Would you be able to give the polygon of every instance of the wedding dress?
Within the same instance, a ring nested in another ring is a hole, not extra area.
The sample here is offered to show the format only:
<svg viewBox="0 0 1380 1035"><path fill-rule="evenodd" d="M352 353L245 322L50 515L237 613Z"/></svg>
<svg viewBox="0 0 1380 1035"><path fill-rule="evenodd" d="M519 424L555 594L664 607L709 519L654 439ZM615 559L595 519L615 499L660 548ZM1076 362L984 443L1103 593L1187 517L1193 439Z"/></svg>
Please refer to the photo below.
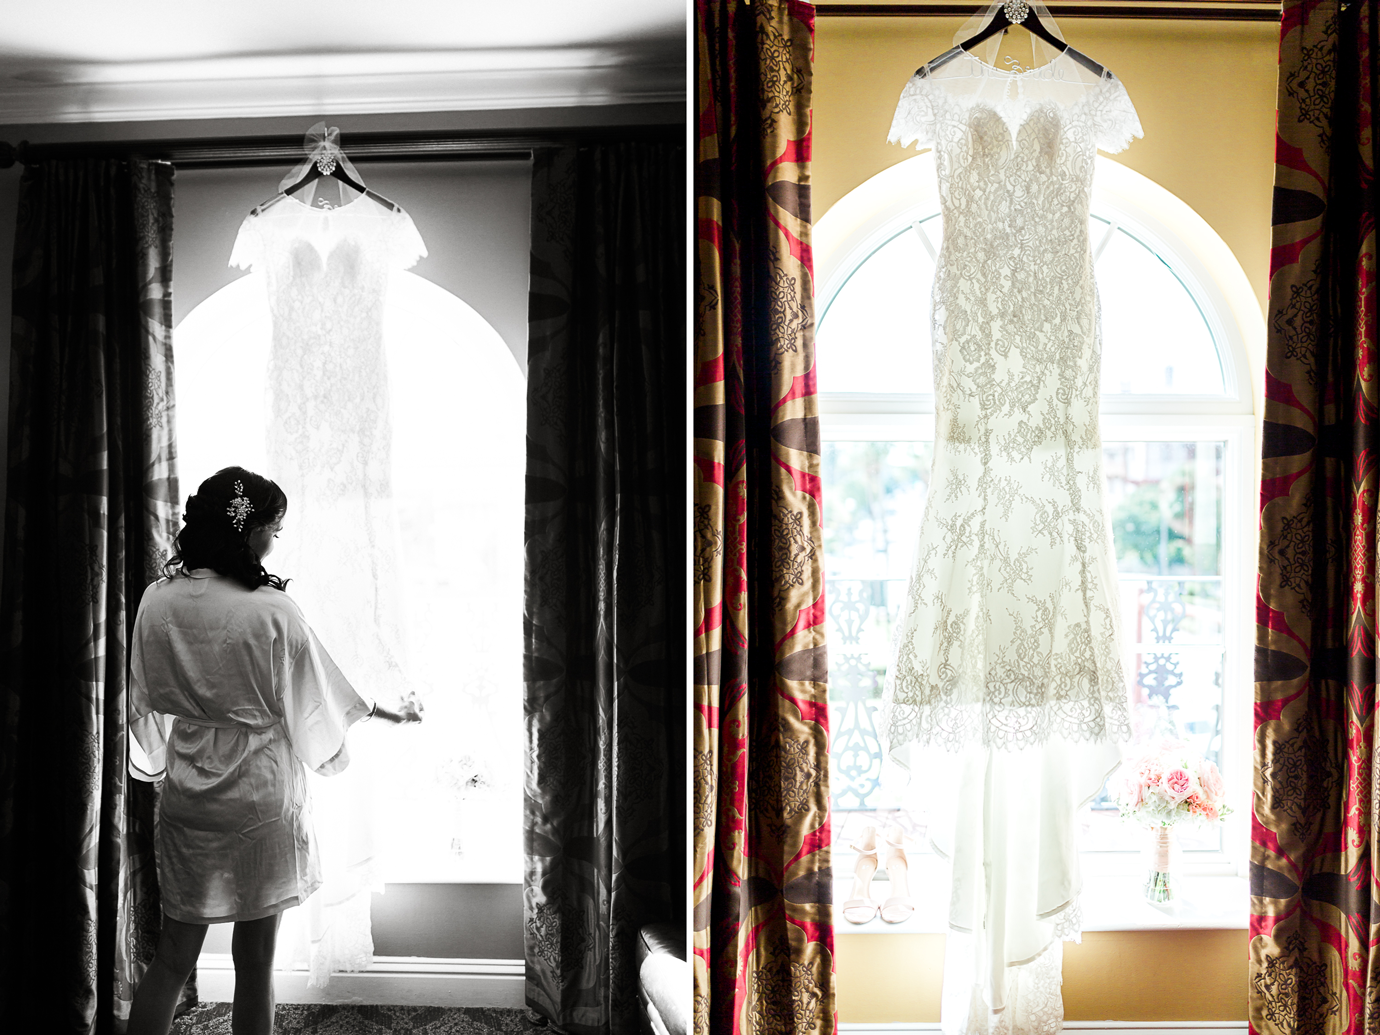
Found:
<svg viewBox="0 0 1380 1035"><path fill-rule="evenodd" d="M288 195L244 219L229 264L262 274L271 316L265 474L279 483L289 499L283 548L275 563L295 576L291 589L348 679L375 700L399 700L408 691L399 584L398 533L392 486L392 426L384 342L385 307L391 273L411 267L427 251L410 217L362 195L337 207L313 207ZM313 985L326 984L331 970L362 970L371 963L370 891L380 884L369 804L373 779L370 751L362 750L341 777L316 784L312 792L324 884L306 903L303 916L287 915L282 945L300 944L292 962L308 962ZM295 183L306 163L283 180ZM337 147L328 157L345 162ZM304 924L300 937L288 928Z"/></svg>
<svg viewBox="0 0 1380 1035"><path fill-rule="evenodd" d="M934 281L932 318L936 432L931 482L884 693L884 727L892 757L908 766L931 807L931 841L953 866L941 1021L948 1033L1007 1032L1044 1035L1062 1027L1061 941L1080 936L1076 810L1099 791L1130 731L1118 626L1116 570L1105 506L1098 417L1100 330L1088 228L1095 150L1122 151L1142 131L1125 89L1110 72L1091 76L1073 57L1036 42L1036 68L1007 72L966 51L921 69L903 88L889 140L935 151L944 228ZM959 31L955 43L975 35L1001 5L995 4ZM1042 24L1053 27L1047 11L1036 5Z"/></svg>

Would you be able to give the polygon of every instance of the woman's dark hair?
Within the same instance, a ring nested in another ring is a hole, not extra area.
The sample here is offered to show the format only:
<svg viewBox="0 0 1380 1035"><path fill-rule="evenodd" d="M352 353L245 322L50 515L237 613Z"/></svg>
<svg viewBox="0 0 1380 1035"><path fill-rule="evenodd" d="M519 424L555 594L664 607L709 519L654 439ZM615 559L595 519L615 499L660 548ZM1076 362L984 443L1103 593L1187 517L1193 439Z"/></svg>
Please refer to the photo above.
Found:
<svg viewBox="0 0 1380 1035"><path fill-rule="evenodd" d="M210 568L237 581L250 590L266 585L284 591L288 581L267 572L248 542L249 533L272 524L286 511L287 499L281 488L271 480L239 467L228 467L207 478L187 501L183 527L175 539L173 556L165 563L165 573L171 576L199 568Z"/></svg>

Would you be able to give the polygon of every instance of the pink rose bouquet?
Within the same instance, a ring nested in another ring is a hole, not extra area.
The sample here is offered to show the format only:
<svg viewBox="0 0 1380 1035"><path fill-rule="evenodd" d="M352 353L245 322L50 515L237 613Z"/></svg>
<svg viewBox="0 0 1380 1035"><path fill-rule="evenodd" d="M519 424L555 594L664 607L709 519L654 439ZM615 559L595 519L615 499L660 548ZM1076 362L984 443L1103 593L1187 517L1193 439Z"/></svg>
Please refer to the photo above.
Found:
<svg viewBox="0 0 1380 1035"><path fill-rule="evenodd" d="M1112 785L1121 814L1125 818L1155 826L1168 826L1183 822L1216 822L1232 812L1225 802L1225 784L1216 763L1191 754L1182 743L1166 743L1125 759Z"/></svg>

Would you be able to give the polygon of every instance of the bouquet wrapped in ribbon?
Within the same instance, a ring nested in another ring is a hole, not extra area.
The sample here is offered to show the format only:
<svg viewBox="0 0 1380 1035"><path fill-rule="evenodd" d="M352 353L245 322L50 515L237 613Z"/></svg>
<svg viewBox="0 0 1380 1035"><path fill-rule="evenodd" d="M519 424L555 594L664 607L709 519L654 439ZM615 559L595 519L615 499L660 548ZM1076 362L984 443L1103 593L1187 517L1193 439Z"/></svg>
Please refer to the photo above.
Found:
<svg viewBox="0 0 1380 1035"><path fill-rule="evenodd" d="M1181 823L1213 823L1221 820L1232 811L1225 803L1225 783L1216 763L1193 754L1183 743L1172 742L1161 744L1125 759L1112 785L1122 818L1148 824L1155 838L1145 892L1147 900L1156 903L1170 902L1174 897L1169 861L1171 827Z"/></svg>

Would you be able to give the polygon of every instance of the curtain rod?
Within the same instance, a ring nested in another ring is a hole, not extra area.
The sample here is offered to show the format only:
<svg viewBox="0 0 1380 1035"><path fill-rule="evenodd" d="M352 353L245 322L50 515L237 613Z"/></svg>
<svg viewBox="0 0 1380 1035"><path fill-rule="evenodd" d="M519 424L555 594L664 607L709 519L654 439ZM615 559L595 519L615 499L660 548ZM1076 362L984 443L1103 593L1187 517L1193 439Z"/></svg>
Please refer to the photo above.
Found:
<svg viewBox="0 0 1380 1035"><path fill-rule="evenodd" d="M603 142L624 141L684 140L684 126L674 124L602 127L549 135L507 134L433 136L374 133L347 134L343 148L354 162L409 160L530 160L534 150ZM291 164L301 160L305 152L300 135L251 138L216 138L173 140L140 140L11 144L0 140L0 169L11 168L16 161L27 165L49 160L131 156L166 161L180 168L201 168Z"/></svg>
<svg viewBox="0 0 1380 1035"><path fill-rule="evenodd" d="M1151 4L1150 5L1075 3L1049 3L1050 14L1057 18L1103 18L1280 22L1281 8L1279 3L1226 6ZM816 15L823 17L920 17L971 16L975 9L973 3L818 3L815 8Z"/></svg>

